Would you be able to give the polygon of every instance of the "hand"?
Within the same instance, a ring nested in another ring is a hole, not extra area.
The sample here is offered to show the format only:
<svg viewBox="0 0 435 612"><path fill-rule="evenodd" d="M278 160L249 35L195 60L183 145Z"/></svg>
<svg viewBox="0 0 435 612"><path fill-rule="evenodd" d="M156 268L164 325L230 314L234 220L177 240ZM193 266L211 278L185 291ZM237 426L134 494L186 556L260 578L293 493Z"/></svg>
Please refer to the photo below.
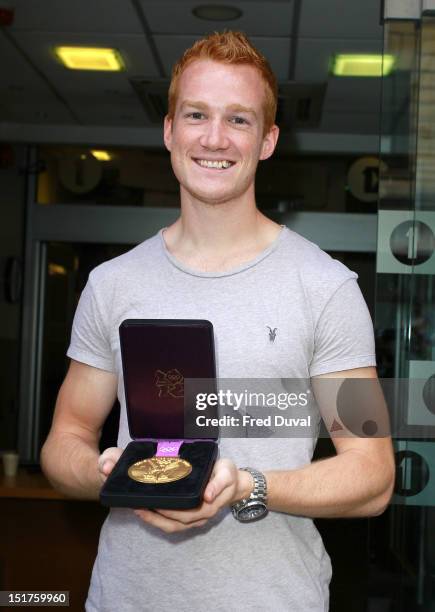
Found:
<svg viewBox="0 0 435 612"><path fill-rule="evenodd" d="M101 454L98 460L98 469L103 483L104 483L122 454L123 449L116 447L109 447Z"/></svg>
<svg viewBox="0 0 435 612"><path fill-rule="evenodd" d="M200 506L191 510L170 510L158 509L153 511L146 509L135 510L135 514L145 522L158 528L167 533L181 532L191 528L200 527L204 525L224 507L232 504L238 500L249 496L253 489L253 478L248 472L239 470L230 459L221 459L216 462L210 479L204 492L203 500Z"/></svg>

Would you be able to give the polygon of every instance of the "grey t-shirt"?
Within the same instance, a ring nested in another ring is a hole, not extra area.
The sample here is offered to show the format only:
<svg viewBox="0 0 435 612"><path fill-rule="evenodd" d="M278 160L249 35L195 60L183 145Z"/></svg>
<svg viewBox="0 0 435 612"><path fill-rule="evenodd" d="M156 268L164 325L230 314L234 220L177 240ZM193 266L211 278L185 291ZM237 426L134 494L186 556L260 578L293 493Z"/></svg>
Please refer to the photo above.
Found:
<svg viewBox="0 0 435 612"><path fill-rule="evenodd" d="M161 232L123 255L101 265L92 271L77 308L68 356L76 360L117 374L121 412L118 445L125 448L129 441L119 344L118 326L126 318L164 318L209 319L214 327L219 378L306 378L324 373L375 365L372 322L356 281L357 275L313 244L287 228L283 228L274 243L254 260L227 272L203 273L184 266L167 251ZM331 563L312 519L271 511L263 520L249 524L239 524L225 508L202 528L169 535L143 523L130 509L112 509L102 529L86 607L89 612L136 612L174 609L178 612L275 610L299 612L328 610ZM249 465L261 470L297 468L311 462L316 438L221 438L219 445L220 457L230 457L239 467ZM268 327L276 330L275 341L270 340Z"/></svg>

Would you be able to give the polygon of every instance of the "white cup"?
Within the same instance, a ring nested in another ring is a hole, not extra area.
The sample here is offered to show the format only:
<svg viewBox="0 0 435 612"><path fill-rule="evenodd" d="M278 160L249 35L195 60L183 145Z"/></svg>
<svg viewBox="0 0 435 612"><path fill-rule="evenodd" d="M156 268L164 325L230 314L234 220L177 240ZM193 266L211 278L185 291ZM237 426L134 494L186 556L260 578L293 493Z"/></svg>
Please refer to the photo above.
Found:
<svg viewBox="0 0 435 612"><path fill-rule="evenodd" d="M18 453L12 451L8 451L3 453L2 454L4 473L6 477L16 477L17 473L19 461L19 457Z"/></svg>

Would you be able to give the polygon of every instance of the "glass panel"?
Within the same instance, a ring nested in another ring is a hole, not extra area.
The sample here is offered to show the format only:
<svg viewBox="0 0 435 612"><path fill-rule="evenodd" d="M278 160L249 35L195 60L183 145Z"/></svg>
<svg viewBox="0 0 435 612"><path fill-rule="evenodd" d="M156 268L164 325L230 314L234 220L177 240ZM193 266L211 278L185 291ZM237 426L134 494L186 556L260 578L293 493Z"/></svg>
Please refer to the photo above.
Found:
<svg viewBox="0 0 435 612"><path fill-rule="evenodd" d="M111 148L94 150L88 147L66 146L41 146L39 150L39 164L41 171L38 177L36 201L41 204L86 204L128 206L164 206L179 207L178 184L172 172L168 153L164 151L148 151L139 149ZM94 156L104 157L108 159L98 159Z"/></svg>
<svg viewBox="0 0 435 612"><path fill-rule="evenodd" d="M44 272L45 282L43 325L41 381L39 447L41 447L47 436L50 428L57 394L70 362L65 353L69 344L73 318L80 295L86 283L90 271L96 266L129 250L133 245L72 244L60 243L46 243L46 263ZM116 445L119 415L119 407L117 403L106 423L100 443L100 449Z"/></svg>
<svg viewBox="0 0 435 612"><path fill-rule="evenodd" d="M171 168L169 155L166 151L119 148L110 148L103 150L110 159L98 160L89 148L73 146L41 146L39 150L39 168L36 199L39 204L87 204L125 206L158 206L179 208L179 187ZM309 211L375 213L377 208L378 172L376 157L351 155L296 156L283 153L277 150L273 157L259 164L256 180L256 192L259 208L272 215L295 211Z"/></svg>
<svg viewBox="0 0 435 612"><path fill-rule="evenodd" d="M17 449L17 418L18 408L17 397L19 370L19 342L20 338L22 259L25 195L24 184L18 168L25 166L25 147L12 147L3 143L1 153L0 188L0 274L1 278L0 311L0 450Z"/></svg>
<svg viewBox="0 0 435 612"><path fill-rule="evenodd" d="M377 269L376 321L380 376L414 379L412 393L395 395L393 409L393 432L403 425L395 440L397 476L393 502L387 513L370 524L370 547L371 551L370 592L387 611L427 611L435 609L435 541L433 537L435 520L435 399L433 381L435 374L435 318L434 313L435 233L435 209L433 172L431 166L435 150L433 97L435 89L435 49L434 45L435 19L426 17L420 22L392 22L385 26L384 52L396 55L396 67L392 75L383 79L381 158Z"/></svg>

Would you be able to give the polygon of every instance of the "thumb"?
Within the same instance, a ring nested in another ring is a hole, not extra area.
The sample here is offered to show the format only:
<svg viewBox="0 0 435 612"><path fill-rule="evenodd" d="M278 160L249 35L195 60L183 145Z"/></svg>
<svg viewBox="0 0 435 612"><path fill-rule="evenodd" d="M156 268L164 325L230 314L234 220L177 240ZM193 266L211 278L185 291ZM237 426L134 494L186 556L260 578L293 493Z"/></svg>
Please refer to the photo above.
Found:
<svg viewBox="0 0 435 612"><path fill-rule="evenodd" d="M232 463L224 459L217 461L213 473L204 493L204 499L209 503L213 502L215 498L221 494L226 487L230 486L233 480L231 466L232 468Z"/></svg>
<svg viewBox="0 0 435 612"><path fill-rule="evenodd" d="M98 467L100 474L106 477L110 474L122 453L122 449L117 447L111 447L106 449L100 456L98 460Z"/></svg>

